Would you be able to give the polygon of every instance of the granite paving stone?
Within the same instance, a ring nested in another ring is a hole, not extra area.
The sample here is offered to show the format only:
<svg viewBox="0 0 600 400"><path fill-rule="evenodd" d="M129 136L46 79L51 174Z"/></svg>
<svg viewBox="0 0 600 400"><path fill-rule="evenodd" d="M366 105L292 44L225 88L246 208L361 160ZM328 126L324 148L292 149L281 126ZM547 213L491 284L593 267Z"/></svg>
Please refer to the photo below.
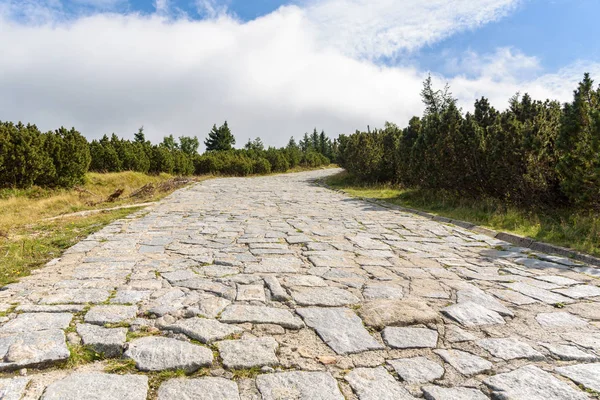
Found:
<svg viewBox="0 0 600 400"><path fill-rule="evenodd" d="M100 325L124 323L133 320L137 314L137 306L111 305L99 305L91 308L86 314L84 318L85 322Z"/></svg>
<svg viewBox="0 0 600 400"><path fill-rule="evenodd" d="M464 326L468 327L473 326L505 324L505 322L501 315L494 311L474 302L464 302L449 306L441 310L446 315L455 320Z"/></svg>
<svg viewBox="0 0 600 400"><path fill-rule="evenodd" d="M388 362L394 369L400 378L404 381L410 384L421 384L434 381L441 378L445 374L445 369L439 364L425 357L412 357L414 358L409 358L389 360Z"/></svg>
<svg viewBox="0 0 600 400"><path fill-rule="evenodd" d="M91 347L96 352L104 354L105 357L119 357L122 355L127 333L127 328L105 328L90 324L78 324L76 329L84 345Z"/></svg>
<svg viewBox="0 0 600 400"><path fill-rule="evenodd" d="M361 320L352 310L344 308L303 308L297 310L308 326L316 330L317 334L338 354L346 354L357 353L370 350L382 349L384 346L375 340L364 327Z"/></svg>
<svg viewBox="0 0 600 400"><path fill-rule="evenodd" d="M226 338L230 336L242 333L244 330L234 325L226 324L213 319L194 317L196 318L183 319L172 324L168 324L162 327L165 329L184 334L191 338L199 341L203 343L209 343Z"/></svg>
<svg viewBox="0 0 600 400"><path fill-rule="evenodd" d="M15 318L7 322L0 327L0 334L26 332L39 331L51 329L64 329L68 327L72 319L73 315L69 313L22 313Z"/></svg>
<svg viewBox="0 0 600 400"><path fill-rule="evenodd" d="M545 371L533 365L527 365L513 371L492 376L483 381L491 390L495 398L507 400L512 399L547 400L581 400L588 399L587 395L564 382Z"/></svg>
<svg viewBox="0 0 600 400"><path fill-rule="evenodd" d="M538 314L535 318L540 325L547 328L574 328L587 326L588 324L585 320L567 312L554 312L552 313L542 313Z"/></svg>
<svg viewBox="0 0 600 400"><path fill-rule="evenodd" d="M448 388L439 386L429 385L421 388L421 389L426 400L488 400L488 397L478 389L459 387Z"/></svg>
<svg viewBox="0 0 600 400"><path fill-rule="evenodd" d="M223 364L226 368L237 369L270 366L276 366L279 362L276 353L279 345L276 340L271 337L260 337L262 338L235 340L228 340L215 343L223 362Z"/></svg>
<svg viewBox="0 0 600 400"><path fill-rule="evenodd" d="M576 383L582 385L586 388L596 392L596 393L600 393L600 363L596 363L592 364L579 364L556 368L556 372L572 380Z"/></svg>
<svg viewBox="0 0 600 400"><path fill-rule="evenodd" d="M381 334L386 344L392 348L400 349L417 348L434 348L437 346L438 334L435 330L425 328L411 327L386 327Z"/></svg>
<svg viewBox="0 0 600 400"><path fill-rule="evenodd" d="M291 289L291 296L298 305L305 306L327 306L336 307L355 304L359 303L360 301L355 295L345 290L334 287L300 287Z"/></svg>
<svg viewBox="0 0 600 400"><path fill-rule="evenodd" d="M478 340L475 343L482 348L486 350L495 357L505 360L521 359L538 360L543 360L544 358L542 354L529 345L513 338L489 338Z"/></svg>
<svg viewBox="0 0 600 400"><path fill-rule="evenodd" d="M148 389L148 377L140 375L121 375L101 373L94 373L75 373L70 375L65 378L50 384L45 390L41 398L43 400L146 400Z"/></svg>
<svg viewBox="0 0 600 400"><path fill-rule="evenodd" d="M161 384L158 391L158 400L240 400L238 385L233 381L224 378L216 377L204 377L195 379L171 379Z"/></svg>
<svg viewBox="0 0 600 400"><path fill-rule="evenodd" d="M13 370L24 367L41 367L48 366L67 359L71 355L66 345L64 332L59 329L50 329L30 332L22 332L0 335L0 371Z"/></svg>
<svg viewBox="0 0 600 400"><path fill-rule="evenodd" d="M256 385L262 397L262 400L309 400L313 399L326 400L344 400L344 397L340 391L336 380L328 372L315 372L293 371L259 375L256 379Z"/></svg>
<svg viewBox="0 0 600 400"><path fill-rule="evenodd" d="M469 376L486 372L492 368L492 363L485 359L473 354L460 350L455 350L439 349L433 351L459 372L465 376Z"/></svg>
<svg viewBox="0 0 600 400"><path fill-rule="evenodd" d="M210 349L191 343L175 339L161 337L150 336L132 340L124 356L134 360L138 369L142 371L153 371L174 370L181 369L189 373L193 372L202 367L211 365L213 361L213 354Z"/></svg>
<svg viewBox="0 0 600 400"><path fill-rule="evenodd" d="M279 325L289 329L301 329L304 325L299 318L286 309L262 306L230 305L221 313L220 322L233 323L243 323L247 322L259 324L274 324Z"/></svg>
<svg viewBox="0 0 600 400"><path fill-rule="evenodd" d="M402 387L384 367L378 367L376 368L356 368L346 375L345 378L357 394L360 400L405 400L414 399L407 390Z"/></svg>
<svg viewBox="0 0 600 400"><path fill-rule="evenodd" d="M600 267L510 244L476 227L471 230L438 217L434 219L383 202L360 199L326 188L322 179L342 171L330 168L296 173L249 177L215 177L185 186L147 208L105 226L42 267L0 289L0 370L7 373L0 382L0 392L17 370L31 381L24 387L15 379L12 391L21 399L83 399L320 400L408 398L443 400L523 399L527 400L584 399L596 388L600 355L600 295ZM120 360L97 360L75 367L81 346ZM136 375L120 375L136 363Z"/></svg>

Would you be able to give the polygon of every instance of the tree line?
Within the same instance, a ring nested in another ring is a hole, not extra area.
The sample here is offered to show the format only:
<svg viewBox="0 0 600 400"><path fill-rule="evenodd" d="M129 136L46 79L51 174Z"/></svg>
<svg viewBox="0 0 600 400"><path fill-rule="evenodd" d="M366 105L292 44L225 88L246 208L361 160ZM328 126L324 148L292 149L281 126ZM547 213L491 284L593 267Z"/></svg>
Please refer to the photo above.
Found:
<svg viewBox="0 0 600 400"><path fill-rule="evenodd" d="M88 142L82 134L73 128L69 130L63 128L43 134L35 125L0 121L0 187L26 188L35 185L46 187L70 187L83 183L86 171L109 172L132 171L155 174L165 173L183 176L210 173L243 176L251 174L264 174L272 172L284 172L297 166L316 167L328 164L333 158L337 144L326 136L324 132L318 134L316 128L312 135L305 134L305 138L298 145L292 137L287 146L282 148L264 147L260 138L248 142L243 149L234 149L235 139L226 121L220 128L215 125L205 140L206 152L200 156L198 150L200 143L197 137L180 136L177 140L173 135L165 136L160 144L153 144L146 139L143 127L134 135L133 141L122 138L113 133L110 137L105 134L101 139Z"/></svg>
<svg viewBox="0 0 600 400"><path fill-rule="evenodd" d="M389 182L403 187L447 191L461 196L478 197L487 196L518 205L600 207L600 87L595 88L589 74L585 74L574 93L573 101L563 104L549 100L541 101L532 99L528 94L512 96L505 111L496 110L484 96L475 102L474 111L463 114L447 87L443 90L434 90L430 76L424 83L421 95L426 108L423 117L413 117L404 129L387 122L384 128L340 136L337 162L358 178L368 182Z"/></svg>

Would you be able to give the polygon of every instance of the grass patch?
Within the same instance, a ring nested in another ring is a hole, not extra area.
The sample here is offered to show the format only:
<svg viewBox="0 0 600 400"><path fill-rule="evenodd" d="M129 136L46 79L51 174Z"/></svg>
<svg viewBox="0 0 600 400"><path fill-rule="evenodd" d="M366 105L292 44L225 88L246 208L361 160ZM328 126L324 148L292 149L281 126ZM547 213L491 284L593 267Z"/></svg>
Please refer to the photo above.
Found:
<svg viewBox="0 0 600 400"><path fill-rule="evenodd" d="M64 365L64 369L72 369L82 365L94 362L103 359L103 355L95 351L89 347L84 345L70 345L69 343L68 347L70 352L70 356Z"/></svg>
<svg viewBox="0 0 600 400"><path fill-rule="evenodd" d="M104 369L105 372L115 374L130 374L138 372L135 365L135 360L129 359L121 358L123 359L112 359L108 360Z"/></svg>
<svg viewBox="0 0 600 400"><path fill-rule="evenodd" d="M252 379L261 374L261 367L251 367L253 368L237 369L230 370L233 375L232 379L234 380L245 379Z"/></svg>
<svg viewBox="0 0 600 400"><path fill-rule="evenodd" d="M132 199L128 198L131 193L147 184L157 184L170 180L172 176L165 174L154 176L129 171L117 173L87 173L84 185L71 189L45 189L37 187L26 189L0 189L0 231L10 236L13 230L19 227L35 223L43 219L80 211L112 207L139 202L153 201L161 195L147 198ZM104 201L118 189L125 189L120 198L113 202Z"/></svg>
<svg viewBox="0 0 600 400"><path fill-rule="evenodd" d="M19 278L29 275L32 270L44 265L48 261L61 255L63 251L115 220L124 217L137 209L130 209L116 210L100 214L74 219L64 219L46 222L15 228L9 238L0 238L0 286L14 282Z"/></svg>
<svg viewBox="0 0 600 400"><path fill-rule="evenodd" d="M536 240L570 248L590 255L600 256L600 215L597 211L589 210L574 211L562 209L535 209L527 210L508 206L497 199L476 199L460 197L446 192L411 189L403 189L387 184L362 184L345 172L327 178L323 181L330 187L341 190L352 196L370 199L377 199L401 206L420 210L444 217L466 221L496 230L509 232L529 237Z"/></svg>
<svg viewBox="0 0 600 400"><path fill-rule="evenodd" d="M150 329L150 328L145 326L141 326L139 330L135 331L133 331L129 330L126 334L126 341L128 342L139 338L151 336L161 336L161 331L159 330L154 328Z"/></svg>

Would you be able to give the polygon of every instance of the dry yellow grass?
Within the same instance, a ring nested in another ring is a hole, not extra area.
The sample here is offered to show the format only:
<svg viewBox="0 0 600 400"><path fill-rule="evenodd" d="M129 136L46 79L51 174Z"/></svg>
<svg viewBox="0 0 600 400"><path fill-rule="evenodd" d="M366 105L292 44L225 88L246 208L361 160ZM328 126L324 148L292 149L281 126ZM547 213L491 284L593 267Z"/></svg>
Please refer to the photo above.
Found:
<svg viewBox="0 0 600 400"><path fill-rule="evenodd" d="M116 205L129 204L145 201L152 201L152 198L138 199L126 199L133 191L149 183L157 184L173 177L167 174L162 174L158 176L150 176L145 174L133 172L122 172L101 174L97 173L87 173L85 184L75 189L65 190L52 190L37 188L33 188L25 190L17 190L9 189L0 191L0 231L9 234L16 228L37 222L43 219L74 212L85 210L111 207ZM111 204L103 201L118 189L124 189L121 199Z"/></svg>

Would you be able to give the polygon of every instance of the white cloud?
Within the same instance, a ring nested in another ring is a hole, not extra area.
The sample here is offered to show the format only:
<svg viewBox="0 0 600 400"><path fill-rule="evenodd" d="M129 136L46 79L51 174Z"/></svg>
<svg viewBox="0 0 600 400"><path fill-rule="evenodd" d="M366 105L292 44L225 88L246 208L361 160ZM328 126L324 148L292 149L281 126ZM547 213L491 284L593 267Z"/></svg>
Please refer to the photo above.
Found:
<svg viewBox="0 0 600 400"><path fill-rule="evenodd" d="M478 27L501 18L517 6L522 0L399 0L308 0L306 10L308 18L318 30L320 39L329 45L342 50L349 55L375 59L382 56L392 57L402 50L412 51L450 36L458 32Z"/></svg>
<svg viewBox="0 0 600 400"><path fill-rule="evenodd" d="M381 125L388 119L404 126L411 116L422 114L419 94L426 72L409 66L385 66L331 47L322 37L322 31L314 29L307 9L289 6L253 21L244 23L221 13L202 21L162 16L158 13L151 16L104 14L80 17L63 22L54 19L52 24L20 24L0 16L0 119L31 121L46 131L63 125L76 127L91 139L112 132L129 137L143 124L150 139L157 141L167 134L205 136L213 124L228 120L240 144L260 135L267 144L284 145L290 136L298 137L315 126L333 135ZM517 91L530 91L535 97L568 99L573 89L572 78L579 79L583 71L576 65L553 76L528 76L538 67L537 60L510 49L502 49L490 55L466 54L472 68L469 74L450 78L451 89L467 109L479 95L487 95L497 106L504 106L508 98ZM168 3L158 0L154 5L168 14ZM474 12L481 22L485 20L478 11Z"/></svg>
<svg viewBox="0 0 600 400"><path fill-rule="evenodd" d="M228 8L227 4L221 0L195 0L196 9L200 15L213 19L227 14Z"/></svg>

